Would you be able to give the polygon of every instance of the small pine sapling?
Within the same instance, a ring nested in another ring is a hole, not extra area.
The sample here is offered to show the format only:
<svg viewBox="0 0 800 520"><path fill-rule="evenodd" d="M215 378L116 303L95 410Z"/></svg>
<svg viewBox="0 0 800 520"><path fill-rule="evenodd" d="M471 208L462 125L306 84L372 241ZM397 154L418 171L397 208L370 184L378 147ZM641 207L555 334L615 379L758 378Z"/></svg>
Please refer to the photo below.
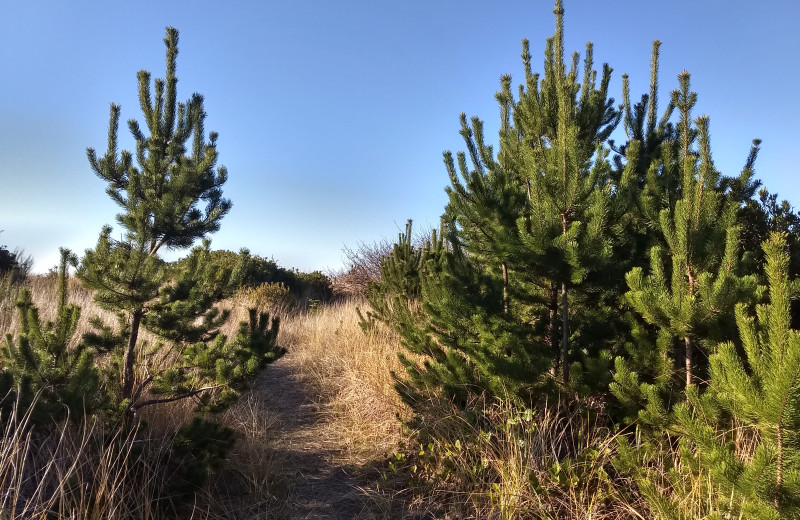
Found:
<svg viewBox="0 0 800 520"><path fill-rule="evenodd" d="M99 371L94 363L94 352L83 342L72 345L80 314L80 307L68 303L68 266L77 262L77 258L68 250L62 248L57 280L58 288L56 315L55 320L42 323L37 306L33 304L29 289L23 289L16 303L20 319L20 331L16 340L8 333L0 351L5 385L12 385L19 401L25 408L35 402L33 418L37 420L70 418L76 420L99 409L104 403L99 390L100 378Z"/></svg>
<svg viewBox="0 0 800 520"><path fill-rule="evenodd" d="M800 514L800 332L791 328L790 300L798 285L787 280L790 260L784 233L773 233L764 245L769 302L757 307L754 318L743 303L736 307L736 317L741 343L741 349L731 342L722 343L710 359L709 390L701 397L696 391L691 393L689 401L675 408L676 426L692 444L701 463L710 470L717 492L717 498L733 517L770 520L797 518Z"/></svg>

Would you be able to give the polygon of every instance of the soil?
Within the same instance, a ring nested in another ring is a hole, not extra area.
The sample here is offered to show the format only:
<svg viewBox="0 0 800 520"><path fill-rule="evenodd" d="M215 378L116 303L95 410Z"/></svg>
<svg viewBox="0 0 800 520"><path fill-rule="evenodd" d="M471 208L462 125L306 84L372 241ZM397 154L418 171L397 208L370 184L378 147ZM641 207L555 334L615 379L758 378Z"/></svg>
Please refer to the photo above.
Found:
<svg viewBox="0 0 800 520"><path fill-rule="evenodd" d="M268 367L258 391L276 422L275 430L277 437L272 445L283 453L278 458L283 471L276 479L281 485L278 510L282 512L279 517L289 519L358 519L399 518L407 516L399 511L392 511L397 505L383 497L380 491L380 473L375 467L354 465L347 462L345 441L331 434L330 422L332 414L326 412L326 404L313 394L313 389L300 379L290 353Z"/></svg>

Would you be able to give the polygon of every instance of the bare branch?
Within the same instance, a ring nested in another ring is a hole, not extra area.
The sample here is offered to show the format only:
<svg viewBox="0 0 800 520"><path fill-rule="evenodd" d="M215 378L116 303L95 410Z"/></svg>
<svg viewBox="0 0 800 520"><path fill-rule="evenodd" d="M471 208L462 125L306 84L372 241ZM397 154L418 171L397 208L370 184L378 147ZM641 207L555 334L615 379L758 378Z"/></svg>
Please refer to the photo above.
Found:
<svg viewBox="0 0 800 520"><path fill-rule="evenodd" d="M201 393L207 391L222 387L222 385L214 385L212 386L202 387L174 397L158 399L152 399L133 404L131 408L136 411L146 406L172 402L192 397Z"/></svg>

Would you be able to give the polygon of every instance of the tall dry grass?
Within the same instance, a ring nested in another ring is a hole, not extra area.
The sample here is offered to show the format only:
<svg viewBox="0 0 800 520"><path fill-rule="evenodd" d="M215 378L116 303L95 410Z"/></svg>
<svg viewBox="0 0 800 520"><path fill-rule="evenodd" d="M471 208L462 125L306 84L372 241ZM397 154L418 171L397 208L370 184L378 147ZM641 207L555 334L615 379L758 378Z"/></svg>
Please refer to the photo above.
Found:
<svg viewBox="0 0 800 520"><path fill-rule="evenodd" d="M347 301L323 307L314 312L288 313L282 319L279 343L290 351L285 360L311 388L322 412L329 415L323 435L329 435L329 444L344 445L343 462L361 465L383 459L386 464L383 481L377 484L383 491L382 518L431 517L516 519L521 518L566 518L586 520L646 518L646 510L632 481L613 469L617 436L606 416L585 403L559 403L530 410L508 401L482 400L469 407L479 411L480 420L467 420L462 409L441 400L432 399L429 408L416 410L420 414L412 424L412 411L401 402L395 390L393 373L404 374L397 355L401 348L398 335L384 326L373 327L368 334L361 330L357 310L364 302ZM244 319L244 303L239 302L238 319ZM391 507L392 500L406 503L402 508Z"/></svg>
<svg viewBox="0 0 800 520"><path fill-rule="evenodd" d="M287 316L281 323L279 343L290 351L286 360L295 367L301 380L312 388L321 409L329 416L326 421L330 435L345 447L345 454L351 464L361 464L381 457L395 449L401 438L401 424L397 416L405 417L409 413L394 391L393 373L404 370L397 357L400 346L398 337L387 328L379 327L365 334L360 327L357 309L362 303L351 300L324 306L314 311Z"/></svg>
<svg viewBox="0 0 800 520"><path fill-rule="evenodd" d="M122 518L151 519L174 518L174 514L162 501L170 498L159 493L170 486L170 454L166 448L170 444L167 439L135 439L134 433L121 430L108 430L98 419L86 418L78 425L68 422L51 427L31 424L29 415L21 414L15 406L8 415L0 418L2 425L0 444L0 519L103 519ZM184 511L189 514L202 508L189 505Z"/></svg>
<svg viewBox="0 0 800 520"><path fill-rule="evenodd" d="M69 423L47 426L29 424L29 417L14 413L0 419L3 437L0 443L0 519L42 518L98 519L117 518L146 519L175 518L158 505L161 493L170 483L165 481L176 462L171 461L172 440L179 428L187 424L193 417L193 403L175 402L148 409L143 416L147 434L134 436L125 430L110 430L98 420L88 417L77 424ZM236 432L237 441L225 471L196 491L194 502L181 511L180 517L207 518L255 518L274 517L276 463L271 444L274 434L270 417L258 392L254 391L246 395L230 409L215 418ZM43 321L54 320L57 304L57 288L55 276L31 276L22 284L0 283L0 338L18 333L20 319L13 303L23 287L27 287ZM81 318L72 342L77 344L83 333L91 330L90 319L96 315L111 325L116 319L113 314L98 307L91 294L72 278L69 283L69 302L81 305ZM143 330L142 341L151 342L156 339ZM234 335L237 327L234 322L225 331ZM246 319L246 311L236 313L236 319Z"/></svg>
<svg viewBox="0 0 800 520"><path fill-rule="evenodd" d="M38 309L40 319L43 323L56 320L58 300L57 276L51 275L29 275L22 283L9 283L9 279L0 279L0 341L8 334L15 335L19 329L19 316L14 304L22 288L27 288L30 292L33 303ZM69 278L68 283L68 302L80 306L81 310L80 318L74 335L71 339L71 346L75 346L81 339L84 334L93 330L89 320L96 316L106 323L115 326L118 320L114 313L103 309L95 303L92 292L84 288L76 278ZM152 344L156 339L153 335L143 330L141 340Z"/></svg>
<svg viewBox="0 0 800 520"><path fill-rule="evenodd" d="M591 410L579 401L546 403L532 409L508 400L477 397L467 407L470 411L442 400L431 399L420 421L415 443L395 455L389 471L402 475L411 475L409 492L414 496L415 509L434 517L513 519L561 519L590 520L650 518L632 480L613 469L618 435L601 412Z"/></svg>
<svg viewBox="0 0 800 520"><path fill-rule="evenodd" d="M328 442L342 447L342 463L357 465L374 461L395 450L401 438L401 428L396 416L407 413L393 390L392 371L402 369L397 359L398 340L389 330L378 330L366 335L360 329L355 301L319 307L309 312L296 311L284 305L267 303L262 309L282 318L278 343L290 350L289 358L301 381L314 390L310 393L317 401L326 416L324 432ZM231 408L215 418L236 432L237 440L223 474L199 491L194 510L209 518L239 518L280 517L278 494L281 489L280 475L285 473L282 447L274 445L277 427L260 389L257 385ZM76 468L118 468L114 477L111 469L104 469L109 483L117 483L103 493L126 494L125 489L147 490L147 486L126 480L124 459L101 464L98 460L87 462L88 455L80 450L82 431L89 437L95 435L95 425L88 420L77 429L66 431L61 442L72 447L70 451L61 450L58 460L72 462ZM152 441L160 440L165 447L171 435L192 419L192 403L176 402L148 409L142 414ZM99 316L108 323L114 323L116 316L97 307L92 297L76 280L70 280L69 301L81 306L81 317L74 341L90 330L89 318ZM25 282L44 321L54 319L57 302L55 277L32 276ZM20 288L9 285L0 299L0 333L17 334L19 319L12 303ZM244 292L220 304L231 311L231 318L221 332L229 336L235 335L239 321L247 321L251 298ZM41 494L30 495L28 511L49 509L56 503L67 503ZM7 453L23 453L27 449L22 436L25 429L18 425L12 427L14 434L6 436L16 448ZM71 514L75 518L102 518L92 513L98 506L93 502ZM33 458L28 461L28 468L49 468L49 459ZM6 455L0 454L13 467L19 465ZM10 485L0 481L0 488L7 492ZM145 341L154 341L146 332L140 337Z"/></svg>

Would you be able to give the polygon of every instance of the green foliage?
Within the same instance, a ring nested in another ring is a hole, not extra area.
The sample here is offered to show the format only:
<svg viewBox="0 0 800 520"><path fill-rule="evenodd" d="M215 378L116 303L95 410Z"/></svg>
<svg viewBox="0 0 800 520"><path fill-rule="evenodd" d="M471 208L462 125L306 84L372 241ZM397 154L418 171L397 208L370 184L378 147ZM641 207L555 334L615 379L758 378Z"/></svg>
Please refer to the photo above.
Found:
<svg viewBox="0 0 800 520"><path fill-rule="evenodd" d="M159 288L157 298L148 302L147 311L141 322L148 330L173 343L181 344L212 340L216 335L220 326L228 320L229 311L219 309L214 305L221 300L232 296L241 279L242 271L247 267L248 255L246 251L241 251L239 263L231 268L223 269L209 261L210 244L205 240L203 246L194 248L180 270L169 269L169 281Z"/></svg>
<svg viewBox="0 0 800 520"><path fill-rule="evenodd" d="M758 306L755 318L743 304L736 307L736 318L744 356L732 342L723 343L710 358L710 378L708 391L701 397L695 389L689 393L688 402L676 408L675 417L678 429L692 444L702 464L707 465L717 488L717 500L726 505L731 514L752 518L797 518L800 513L800 362L800 332L790 328L790 299L793 288L788 279L789 256L784 235L775 232L764 245L766 272L769 283L769 303Z"/></svg>
<svg viewBox="0 0 800 520"><path fill-rule="evenodd" d="M333 292L330 277L319 271L314 271L309 273L305 272L294 271L294 275L297 281L296 289L292 292L299 295L299 299L308 302L314 300L326 302L333 298ZM289 285L290 289L293 286Z"/></svg>
<svg viewBox="0 0 800 520"><path fill-rule="evenodd" d="M756 307L755 317L747 304L736 305L736 316L740 343L723 342L709 358L709 373L706 390L691 384L686 390L685 399L669 412L657 397L652 397L640 416L645 424L659 417L661 433L641 431L633 443L621 438L618 466L634 477L652 510L662 519L729 518L777 519L797 518L800 513L800 460L797 451L800 434L800 376L800 333L790 327L790 296L797 289L787 276L790 261L785 235L775 232L764 244L769 301Z"/></svg>
<svg viewBox="0 0 800 520"><path fill-rule="evenodd" d="M280 266L273 260L269 260L258 256L253 256L248 259L240 281L242 287L254 288L266 283L275 284L282 284L288 288L293 298L300 304L310 300L329 301L332 297L331 280L325 275L318 271L307 273L301 272L295 269L287 269ZM214 264L224 269L234 268L241 261L241 254L223 250L211 251L209 260ZM187 260L183 259L176 263L181 265Z"/></svg>
<svg viewBox="0 0 800 520"><path fill-rule="evenodd" d="M314 299L324 301L330 300L332 296L331 281L327 276L318 271L307 273L301 272L295 269L287 269L280 266L273 260L269 260L259 257L254 257L251 261L243 282L245 286L255 287L265 283L282 284L288 288L294 298L299 302L304 302Z"/></svg>
<svg viewBox="0 0 800 520"><path fill-rule="evenodd" d="M8 250L6 246L0 246L0 272L4 273L9 270L14 268L17 264L16 259L16 255Z"/></svg>
<svg viewBox="0 0 800 520"><path fill-rule="evenodd" d="M708 118L704 116L691 123L691 111L697 95L690 91L688 72L679 75L680 89L673 92L672 104L679 109L678 141L664 143L661 158L654 159L654 167L659 168L661 179L677 179L676 191L680 196L673 205L660 210L656 225L665 245L651 247L649 273L637 265L625 276L629 289L625 296L627 303L651 326L660 330L658 334L648 333L642 325L635 326L630 356L617 358L615 381L611 386L612 393L630 410L635 409L634 401L638 402L642 410L659 406L651 400L675 401L680 388L705 379L704 354L718 342L733 339L727 325L732 319L735 302L752 300L755 293L755 277L743 275L740 264L738 216L742 192L725 188L731 185L750 186L753 166L758 149L758 140L754 143L744 169L738 178L723 178L715 168L711 156ZM683 367L683 384L670 375L680 360ZM650 417L658 424L663 423L663 418Z"/></svg>
<svg viewBox="0 0 800 520"><path fill-rule="evenodd" d="M169 477L164 479L166 485L157 498L159 508L179 517L185 507L190 504L194 495L208 480L210 476L221 468L234 443L234 431L219 424L195 417L192 422L178 431L172 443L172 449L164 463L163 471L168 473Z"/></svg>
<svg viewBox="0 0 800 520"><path fill-rule="evenodd" d="M85 341L99 350L111 354L105 377L111 400L134 414L144 403L153 404L154 400L144 398L145 392L152 383L161 396L171 387L170 398L195 395L197 389L216 386L204 376L188 375L195 367L189 363L186 352L197 349L196 344L225 344L226 338L219 336L219 329L229 318L229 310L219 310L215 303L232 295L239 282L239 278L248 254L242 253L240 264L232 269L224 269L208 261L209 247L207 241L203 246L194 248L180 269L160 261L154 262L163 278L159 284L142 279L138 288L150 287L153 292L145 302L133 301L139 308L125 308L126 301L122 292L99 289L95 291L95 299L103 306L119 313L119 323L116 329L96 320L91 321L96 331L85 336ZM106 262L98 262L97 254L104 255L111 250L99 248L94 251L89 251L78 273L91 288L97 280L109 280L96 272L107 267ZM140 353L132 349L132 340L138 344L138 334L134 335L134 325L144 327L162 339L152 345L139 344ZM142 376L138 385L124 386L135 369L144 370L146 375ZM183 367L179 370L173 366L176 362Z"/></svg>
<svg viewBox="0 0 800 520"><path fill-rule="evenodd" d="M236 297L240 300L248 307L270 312L288 312L294 309L298 303L290 292L288 287L282 283L274 283L266 282L254 287L244 287L237 292Z"/></svg>
<svg viewBox="0 0 800 520"><path fill-rule="evenodd" d="M225 167L215 168L217 157L215 132L210 132L209 141L205 143L203 97L196 93L184 103L177 103L176 59L178 52L178 30L168 26L164 40L166 47L166 78L154 80L155 100L151 96L149 71L138 72L139 100L149 135L144 135L137 120L129 120L128 127L137 144L135 153L117 150L117 134L120 112L119 105L111 105L107 153L101 158L97 158L93 148L87 149L87 156L94 172L108 184L107 193L123 210L116 218L126 231L126 241L134 254L153 256L162 246L171 249L189 247L196 240L218 230L220 221L232 206L229 200L222 198L221 186L228 180ZM197 207L201 200L205 207Z"/></svg>
<svg viewBox="0 0 800 520"><path fill-rule="evenodd" d="M214 342L198 342L188 347L183 354L184 365L194 369L174 369L166 372L153 380L153 393L169 396L177 394L181 398L191 395L198 395L198 410L213 411L220 411L232 404L266 366L285 354L286 350L276 344L280 321L278 317L270 318L268 313L258 313L256 309L250 309L249 322L241 322L237 336L230 341L222 335L218 336ZM134 405L140 407L152 404L145 401ZM175 400L174 396L153 400L158 401L165 399Z"/></svg>
<svg viewBox="0 0 800 520"><path fill-rule="evenodd" d="M578 70L578 54L573 55L571 67L564 62L562 2L556 2L556 34L546 42L544 75L533 74L527 40L523 44L524 81L515 100L509 75L503 77L497 98L501 111L499 152L485 142L482 120L461 115L460 124L467 152L443 154L450 182L442 232L422 247L412 246L409 227L382 264L381 281L369 287L370 318L383 321L398 330L406 347L417 356L402 357L409 377L398 386L408 402L418 401L430 392L462 401L471 392L527 397L559 382L572 390L589 393L606 386L621 323L617 306L618 288L625 282L615 255L614 224L607 217L625 213L613 207L617 193L606 141L622 117L607 94L612 69L605 65L600 76L593 68L593 47L588 44L582 76ZM617 248L620 258L628 252Z"/></svg>
<svg viewBox="0 0 800 520"><path fill-rule="evenodd" d="M69 250L61 249L61 259L58 276L58 299L55 321L41 322L38 308L33 304L29 290L23 289L16 303L20 319L20 330L16 340L8 333L0 351L2 361L2 383L6 405L13 405L15 398L26 408L35 402L32 418L37 421L58 420L68 416L77 421L86 413L91 414L104 405L103 396L99 393L100 373L94 362L94 352L84 343L71 344L80 317L80 307L67 303L68 279L68 266L78 260Z"/></svg>
<svg viewBox="0 0 800 520"><path fill-rule="evenodd" d="M142 70L138 75L140 106L144 116L147 135L133 119L127 124L136 144L135 153L116 149L120 109L116 104L111 107L107 153L100 159L92 148L86 151L94 172L108 184L106 192L122 209L116 220L125 229L122 238L114 239L110 226L105 226L94 249L87 250L76 275L92 290L99 305L119 315L116 328L93 319L95 331L86 335L86 342L111 355L103 378L112 404L129 421L136 418L141 408L196 396L199 408L218 410L231 403L250 378L284 351L274 345L279 321L268 324L268 316L252 315L235 339L230 342L218 332L229 317L229 311L220 309L216 303L233 295L251 272L251 258L246 250L237 255L211 252L207 235L218 230L232 203L223 197L221 188L228 178L224 167L217 167L216 133L212 132L205 141L203 98L197 93L184 103L177 103L176 85L177 29L166 28L166 78L153 81L155 97L151 96L150 73ZM158 257L162 248L175 250L189 247L199 239L203 241L183 260L170 264ZM142 327L159 338L152 346L139 341L139 331Z"/></svg>
<svg viewBox="0 0 800 520"><path fill-rule="evenodd" d="M526 330L503 315L502 287L474 263L470 262L457 246L446 247L442 234L433 231L431 238L420 248L413 246L411 240L411 221L392 251L383 261L380 283L370 285L369 298L371 308L361 326L368 330L373 320L383 321L397 330L405 347L411 352L411 356L401 355L400 359L406 370L406 376L397 375L397 389L405 401L413 406L419 405L432 395L465 403L469 395L488 391L496 395L522 395L535 381L544 368Z"/></svg>
<svg viewBox="0 0 800 520"><path fill-rule="evenodd" d="M0 278L10 277L14 281L24 280L27 276L33 264L33 258L29 255L26 256L22 250L17 249L13 251L9 250L6 246L0 244Z"/></svg>
<svg viewBox="0 0 800 520"><path fill-rule="evenodd" d="M774 232L784 233L790 258L788 272L790 279L796 278L800 273L800 218L788 201L782 199L779 203L777 194L772 194L765 188L761 188L758 192L758 197L746 200L739 212L739 219L741 223L741 249L746 253L751 271L763 272L765 261L761 245ZM792 324L794 328L800 327L800 307L795 299L792 303ZM765 279L760 283L766 283Z"/></svg>
<svg viewBox="0 0 800 520"><path fill-rule="evenodd" d="M367 313L366 317L359 312L361 319L361 325L365 330L371 327L375 320L400 327L402 323L407 323L420 317L419 313L415 311L420 299L420 274L424 264L422 260L423 250L412 245L412 223L409 219L406 225L405 233L399 234L397 243L393 245L391 253L386 255L381 262L381 277L380 282L370 284L368 294L370 309ZM440 241L434 236L433 243L440 245Z"/></svg>

